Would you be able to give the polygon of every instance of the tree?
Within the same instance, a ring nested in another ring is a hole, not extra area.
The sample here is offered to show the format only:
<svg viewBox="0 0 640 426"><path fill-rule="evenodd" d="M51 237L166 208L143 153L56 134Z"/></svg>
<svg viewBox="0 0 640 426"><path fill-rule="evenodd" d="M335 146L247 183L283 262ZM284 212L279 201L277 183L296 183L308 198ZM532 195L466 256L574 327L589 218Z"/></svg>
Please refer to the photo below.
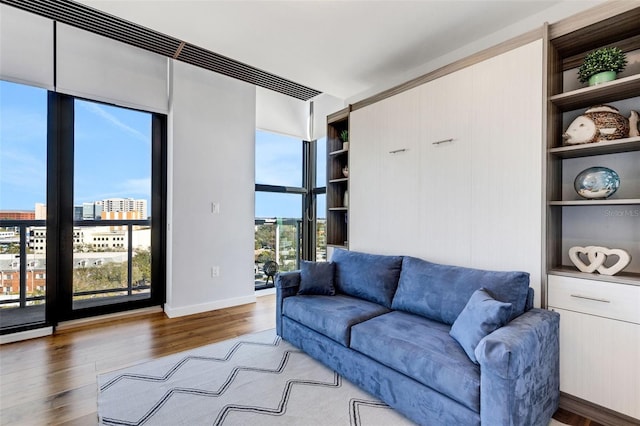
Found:
<svg viewBox="0 0 640 426"><path fill-rule="evenodd" d="M139 248L134 250L134 253L132 259L132 282L137 283L141 281L146 282L151 280L151 254L150 249L143 249Z"/></svg>

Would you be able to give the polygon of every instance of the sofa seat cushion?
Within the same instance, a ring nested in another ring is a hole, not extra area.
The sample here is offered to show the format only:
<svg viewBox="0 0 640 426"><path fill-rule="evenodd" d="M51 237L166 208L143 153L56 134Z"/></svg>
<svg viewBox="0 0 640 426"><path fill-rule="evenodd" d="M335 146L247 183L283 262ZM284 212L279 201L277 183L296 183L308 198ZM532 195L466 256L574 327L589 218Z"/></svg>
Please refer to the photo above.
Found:
<svg viewBox="0 0 640 426"><path fill-rule="evenodd" d="M477 413L480 409L480 368L470 360L462 348L449 334L450 326L408 313L398 311L394 311L353 326L351 333L351 348L387 366L400 372L456 401Z"/></svg>
<svg viewBox="0 0 640 426"><path fill-rule="evenodd" d="M389 309L377 304L345 295L326 296L322 295L299 295L284 299L283 306L283 315L302 324L311 329L330 338L335 341L347 347L349 346L351 326L358 323L389 312Z"/></svg>
<svg viewBox="0 0 640 426"><path fill-rule="evenodd" d="M474 292L482 287L490 292L496 300L512 304L509 317L509 321L524 313L529 292L529 274L525 272L513 271L493 271L438 264L411 257L404 257L398 287L393 300L392 309L400 310L452 325L462 311Z"/></svg>

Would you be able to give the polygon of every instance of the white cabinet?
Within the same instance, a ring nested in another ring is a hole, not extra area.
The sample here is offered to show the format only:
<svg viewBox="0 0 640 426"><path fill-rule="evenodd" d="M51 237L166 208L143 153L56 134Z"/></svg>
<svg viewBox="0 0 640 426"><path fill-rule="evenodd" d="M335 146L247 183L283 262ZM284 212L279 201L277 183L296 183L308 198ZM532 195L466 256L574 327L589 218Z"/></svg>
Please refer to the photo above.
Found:
<svg viewBox="0 0 640 426"><path fill-rule="evenodd" d="M350 248L356 250L412 255L437 262L489 269L513 269L529 271L538 302L540 297L542 220L542 41L538 40L362 108L352 110L350 117L351 152L350 165L353 172L350 181Z"/></svg>
<svg viewBox="0 0 640 426"><path fill-rule="evenodd" d="M421 256L434 262L451 263L470 266L471 256L471 226L472 178L471 157L473 140L471 131L470 100L473 85L471 68L467 68L428 83L421 87L421 101L420 105L423 118L423 133L419 149L420 167L418 175L420 186L417 202L420 213L419 226L421 241Z"/></svg>
<svg viewBox="0 0 640 426"><path fill-rule="evenodd" d="M629 416L640 419L640 287L636 286L551 275L548 282L549 292L549 308L560 313L560 345L561 349L560 366L560 387L561 391Z"/></svg>

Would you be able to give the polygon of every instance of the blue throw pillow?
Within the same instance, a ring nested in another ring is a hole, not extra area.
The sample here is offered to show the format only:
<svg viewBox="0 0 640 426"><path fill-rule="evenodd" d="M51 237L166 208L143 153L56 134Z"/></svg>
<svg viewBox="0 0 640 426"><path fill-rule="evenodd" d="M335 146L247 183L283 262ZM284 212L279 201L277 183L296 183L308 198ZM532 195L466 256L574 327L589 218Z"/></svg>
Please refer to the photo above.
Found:
<svg viewBox="0 0 640 426"><path fill-rule="evenodd" d="M474 351L477 346L482 339L489 334L508 323L512 307L511 303L500 302L494 299L483 287L474 292L463 310L455 321L449 333L462 347L468 356L474 363L478 364Z"/></svg>
<svg viewBox="0 0 640 426"><path fill-rule="evenodd" d="M335 264L332 262L316 262L306 261L302 260L301 263L299 295L335 295L334 279L335 269Z"/></svg>

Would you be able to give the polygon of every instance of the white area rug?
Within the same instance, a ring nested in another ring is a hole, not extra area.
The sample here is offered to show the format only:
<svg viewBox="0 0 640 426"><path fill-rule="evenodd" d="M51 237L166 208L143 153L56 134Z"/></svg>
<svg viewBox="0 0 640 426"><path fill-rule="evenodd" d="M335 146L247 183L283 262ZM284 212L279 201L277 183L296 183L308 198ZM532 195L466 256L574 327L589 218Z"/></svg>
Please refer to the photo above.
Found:
<svg viewBox="0 0 640 426"><path fill-rule="evenodd" d="M101 424L108 425L301 425L333 425L391 426L413 425L410 421L275 335L274 329L265 332L248 335L155 360L122 370L99 376L98 412ZM553 420L552 425L561 425Z"/></svg>

